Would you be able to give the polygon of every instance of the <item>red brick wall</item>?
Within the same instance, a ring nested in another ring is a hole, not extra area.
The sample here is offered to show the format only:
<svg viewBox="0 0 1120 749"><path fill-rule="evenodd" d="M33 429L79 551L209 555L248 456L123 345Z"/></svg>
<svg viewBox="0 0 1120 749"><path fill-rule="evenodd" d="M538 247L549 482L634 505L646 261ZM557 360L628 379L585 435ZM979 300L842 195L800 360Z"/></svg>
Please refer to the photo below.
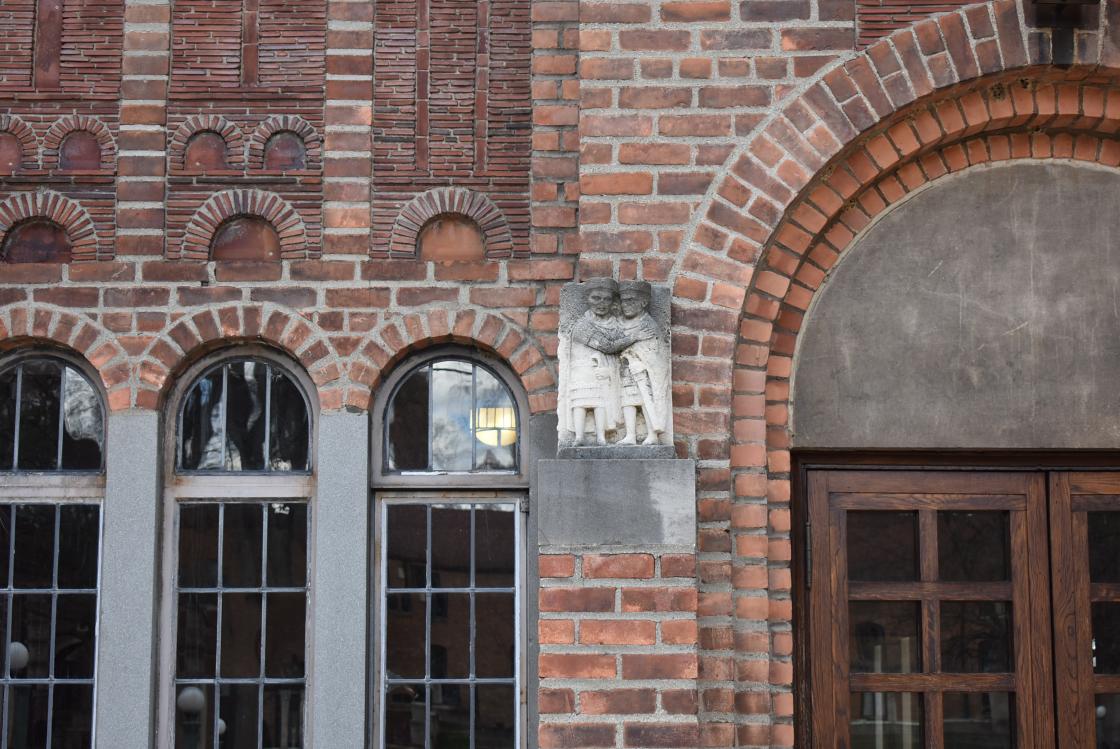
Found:
<svg viewBox="0 0 1120 749"><path fill-rule="evenodd" d="M857 0L856 8L857 18L858 45L863 48L896 30L912 24L929 16L957 9L970 3L955 0Z"/></svg>

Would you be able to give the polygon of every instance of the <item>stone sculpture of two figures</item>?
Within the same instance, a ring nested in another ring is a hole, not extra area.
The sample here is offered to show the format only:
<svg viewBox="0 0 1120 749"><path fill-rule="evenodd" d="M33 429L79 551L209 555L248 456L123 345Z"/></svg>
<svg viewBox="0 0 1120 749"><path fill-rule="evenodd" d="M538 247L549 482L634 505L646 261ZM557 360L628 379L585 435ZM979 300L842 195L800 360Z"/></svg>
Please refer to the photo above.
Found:
<svg viewBox="0 0 1120 749"><path fill-rule="evenodd" d="M558 430L561 446L638 445L652 446L672 445L670 347L667 295L655 295L650 283L638 281L619 282L599 277L579 284L567 284L562 295L559 346Z"/></svg>

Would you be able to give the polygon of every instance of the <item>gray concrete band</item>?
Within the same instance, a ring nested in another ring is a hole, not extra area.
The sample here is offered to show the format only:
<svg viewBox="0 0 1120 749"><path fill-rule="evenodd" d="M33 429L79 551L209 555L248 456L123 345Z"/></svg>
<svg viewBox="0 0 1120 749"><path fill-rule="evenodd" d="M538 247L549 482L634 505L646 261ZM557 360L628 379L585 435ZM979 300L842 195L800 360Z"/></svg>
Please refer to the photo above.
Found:
<svg viewBox="0 0 1120 749"><path fill-rule="evenodd" d="M106 459L106 494L104 499L96 692L96 749L152 746L156 662L157 574L157 542L159 531L159 415L153 412L131 411L109 414Z"/></svg>
<svg viewBox="0 0 1120 749"><path fill-rule="evenodd" d="M313 501L313 536L311 574L312 583L309 686L311 713L308 745L318 749L366 746L368 646L369 522L368 488L369 420L366 413L323 413L319 422L317 491Z"/></svg>

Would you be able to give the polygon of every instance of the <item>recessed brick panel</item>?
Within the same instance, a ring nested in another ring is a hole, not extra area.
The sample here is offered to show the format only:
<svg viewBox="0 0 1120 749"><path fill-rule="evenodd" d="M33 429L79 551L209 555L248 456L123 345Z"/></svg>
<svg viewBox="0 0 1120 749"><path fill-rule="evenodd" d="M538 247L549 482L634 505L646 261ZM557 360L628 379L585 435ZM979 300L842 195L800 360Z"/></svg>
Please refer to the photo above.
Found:
<svg viewBox="0 0 1120 749"><path fill-rule="evenodd" d="M878 39L887 36L897 29L911 25L931 15L955 10L971 3L940 0L857 0L856 8L857 16L857 43L860 48L868 46Z"/></svg>

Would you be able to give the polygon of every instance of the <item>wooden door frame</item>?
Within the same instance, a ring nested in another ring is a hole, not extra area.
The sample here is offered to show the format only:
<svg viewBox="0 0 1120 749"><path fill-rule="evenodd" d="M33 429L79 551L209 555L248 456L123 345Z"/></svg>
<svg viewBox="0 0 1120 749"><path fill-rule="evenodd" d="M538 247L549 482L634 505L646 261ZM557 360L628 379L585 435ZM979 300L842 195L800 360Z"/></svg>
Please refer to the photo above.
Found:
<svg viewBox="0 0 1120 749"><path fill-rule="evenodd" d="M969 470L1058 472L1069 471L1120 472L1120 450L941 450L931 451L909 450L835 450L813 449L799 450L795 448L791 455L791 558L793 649L793 676L795 744L799 749L812 749L813 713L811 631L811 591L807 584L807 559L809 538L807 533L809 472L828 470L864 470L965 471Z"/></svg>

